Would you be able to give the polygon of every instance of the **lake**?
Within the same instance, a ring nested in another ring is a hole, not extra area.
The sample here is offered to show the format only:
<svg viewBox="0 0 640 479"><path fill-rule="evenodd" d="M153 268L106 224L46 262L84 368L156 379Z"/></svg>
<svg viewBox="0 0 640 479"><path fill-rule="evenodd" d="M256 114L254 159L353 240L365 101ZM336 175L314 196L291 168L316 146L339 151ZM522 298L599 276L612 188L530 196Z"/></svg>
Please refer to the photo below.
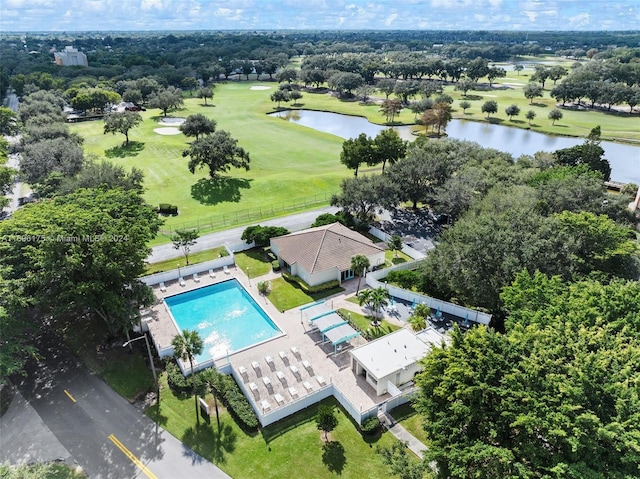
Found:
<svg viewBox="0 0 640 479"><path fill-rule="evenodd" d="M475 141L484 147L492 148L510 153L516 158L522 155L532 155L539 151L550 151L582 144L585 139L548 135L530 130L487 123L453 119L446 128L447 137L463 140ZM326 112L307 110L283 110L270 115L346 139L357 137L361 132L373 137L388 127L369 122L366 118ZM605 152L605 157L610 163L612 170L611 179L618 182L640 184L640 146L629 145L603 141L601 145ZM394 127L401 138L412 141L416 138L411 132L411 126Z"/></svg>

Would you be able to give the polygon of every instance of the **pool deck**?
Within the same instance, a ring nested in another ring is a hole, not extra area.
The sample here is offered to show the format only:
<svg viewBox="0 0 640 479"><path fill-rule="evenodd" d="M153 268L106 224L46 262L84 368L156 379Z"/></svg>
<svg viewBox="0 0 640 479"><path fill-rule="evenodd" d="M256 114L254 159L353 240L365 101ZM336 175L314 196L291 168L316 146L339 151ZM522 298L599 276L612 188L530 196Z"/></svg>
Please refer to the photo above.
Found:
<svg viewBox="0 0 640 479"><path fill-rule="evenodd" d="M304 383L311 385L311 392L330 382L356 407L366 410L391 397L388 393L379 397L363 377L355 375L351 369L349 349L367 343L363 338L357 338L335 355L331 343L323 345L321 335L317 332L310 332L302 317L299 307L281 313L267 298L261 296L257 289L257 282L281 277L276 273L270 273L262 277L249 279L238 267L230 267L227 275L221 270L215 270L215 279L206 274L200 274L200 282L196 283L191 277L185 279L185 286L180 286L177 281L166 284L166 291L162 292L158 286L153 288L158 299L234 278L239 281L254 299L285 334L216 361L220 365L230 362L238 377L242 377L247 390L251 390L249 384L254 383L252 402L260 407L262 400L267 401L272 411L309 393ZM178 332L163 302L159 301L142 317L148 326L157 348L161 349L170 346L173 338ZM326 299L333 309L343 308L362 313L362 307L345 300L355 293L358 281L354 279L343 283L344 292ZM407 325L398 318L386 317L386 319L400 325ZM251 366L254 361L260 366L257 371ZM266 362L267 355L273 359L272 365ZM295 388L297 394L292 395L289 387ZM285 360L279 355L281 351L287 354ZM293 355L292 346L298 350L298 355ZM241 368L246 369L246 374L240 374ZM307 360L311 367L304 367ZM282 373L282 378L278 377L277 371ZM265 385L264 376L269 378Z"/></svg>

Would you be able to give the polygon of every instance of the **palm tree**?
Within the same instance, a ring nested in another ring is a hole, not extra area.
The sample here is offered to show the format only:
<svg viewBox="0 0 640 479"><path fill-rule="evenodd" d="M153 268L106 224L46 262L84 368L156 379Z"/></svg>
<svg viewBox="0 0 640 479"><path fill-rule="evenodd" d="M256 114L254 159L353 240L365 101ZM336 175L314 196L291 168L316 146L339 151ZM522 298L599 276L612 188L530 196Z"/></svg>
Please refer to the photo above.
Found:
<svg viewBox="0 0 640 479"><path fill-rule="evenodd" d="M360 283L362 276L364 276L366 271L370 266L370 261L366 256L362 255L356 255L351 258L350 268L359 275L358 282L356 294L358 294L359 290Z"/></svg>
<svg viewBox="0 0 640 479"><path fill-rule="evenodd" d="M185 330L180 334L175 336L172 341L174 356L176 356L183 360L188 360L190 364L191 374L195 399L196 418L199 424L198 401L193 364L194 357L202 352L203 348L203 341L198 332L196 331Z"/></svg>
<svg viewBox="0 0 640 479"><path fill-rule="evenodd" d="M377 327L380 325L380 321L377 319L381 308L387 306L391 297L389 291L384 287L379 287L371 291L371 304L375 315L374 318L374 326Z"/></svg>
<svg viewBox="0 0 640 479"><path fill-rule="evenodd" d="M431 314L431 310L429 306L424 303L420 303L415 306L414 311L414 315L418 316L426 320Z"/></svg>
<svg viewBox="0 0 640 479"><path fill-rule="evenodd" d="M426 322L425 318L416 314L409 316L408 321L414 331L421 331L425 329L426 327Z"/></svg>
<svg viewBox="0 0 640 479"><path fill-rule="evenodd" d="M360 306L366 306L371 311L373 311L374 306L373 293L373 289L366 289L356 295Z"/></svg>

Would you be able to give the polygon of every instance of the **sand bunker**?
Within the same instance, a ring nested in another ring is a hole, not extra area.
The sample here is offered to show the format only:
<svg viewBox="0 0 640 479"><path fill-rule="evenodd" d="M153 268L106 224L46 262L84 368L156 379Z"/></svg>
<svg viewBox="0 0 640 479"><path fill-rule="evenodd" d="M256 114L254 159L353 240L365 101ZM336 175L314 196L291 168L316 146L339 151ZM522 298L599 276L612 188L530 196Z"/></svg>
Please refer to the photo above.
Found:
<svg viewBox="0 0 640 479"><path fill-rule="evenodd" d="M175 117L166 117L158 121L159 126L160 125L167 126L178 126L182 125L185 121L185 118Z"/></svg>
<svg viewBox="0 0 640 479"><path fill-rule="evenodd" d="M257 85L255 86L250 87L250 90L267 90L273 88L269 86L263 86Z"/></svg>
<svg viewBox="0 0 640 479"><path fill-rule="evenodd" d="M176 135L181 134L181 132L178 128L172 127L166 127L162 128L158 128L154 129L154 132L161 135Z"/></svg>

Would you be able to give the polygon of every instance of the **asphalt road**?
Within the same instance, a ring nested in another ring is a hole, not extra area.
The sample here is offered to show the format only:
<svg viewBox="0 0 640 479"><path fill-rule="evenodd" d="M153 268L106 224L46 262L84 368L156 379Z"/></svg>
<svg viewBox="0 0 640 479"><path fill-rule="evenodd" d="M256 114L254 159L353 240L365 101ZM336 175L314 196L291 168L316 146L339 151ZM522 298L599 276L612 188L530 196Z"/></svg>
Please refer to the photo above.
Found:
<svg viewBox="0 0 640 479"><path fill-rule="evenodd" d="M263 226L280 226L286 228L292 232L301 230L309 227L321 213L331 213L335 214L340 209L335 207L325 207L298 214L257 222ZM240 227L209 234L202 235L191 249L191 253L202 251L220 246L224 244L233 244L240 243L242 234L247 226ZM183 257L182 251L174 248L172 243L152 247L152 253L147 259L150 263L158 262L173 258L179 259Z"/></svg>
<svg viewBox="0 0 640 479"><path fill-rule="evenodd" d="M99 378L89 372L71 353L57 336L48 329L37 337L35 344L39 351L39 361L30 360L27 366L27 377L14 379L19 390L57 440L92 479L125 479L130 478L171 479L230 478L226 474L185 446L177 439L158 426L114 391Z"/></svg>

